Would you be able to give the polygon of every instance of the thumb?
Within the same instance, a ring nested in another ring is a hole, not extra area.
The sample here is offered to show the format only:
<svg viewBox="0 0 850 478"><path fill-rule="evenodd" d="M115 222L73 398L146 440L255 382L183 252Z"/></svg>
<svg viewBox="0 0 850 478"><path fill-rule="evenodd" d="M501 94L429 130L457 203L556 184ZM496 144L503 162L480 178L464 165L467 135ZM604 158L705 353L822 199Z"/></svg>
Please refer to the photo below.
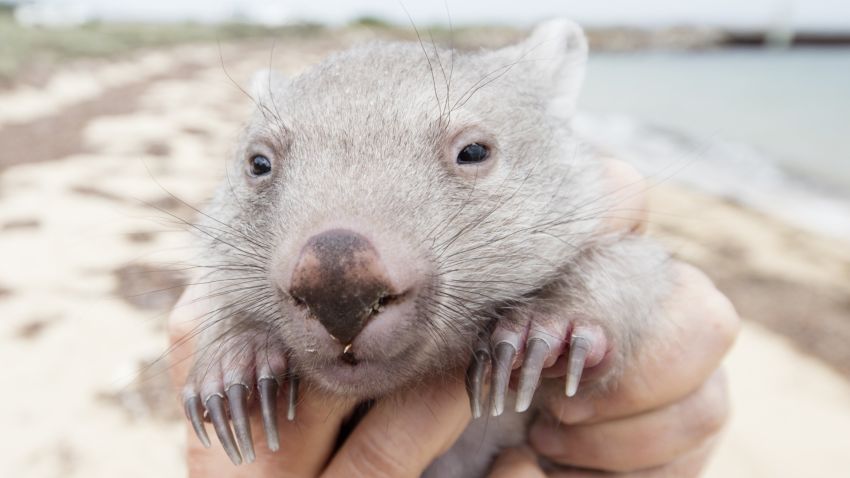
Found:
<svg viewBox="0 0 850 478"><path fill-rule="evenodd" d="M544 478L546 476L538 465L537 456L530 448L526 447L506 449L501 453L493 464L488 478Z"/></svg>
<svg viewBox="0 0 850 478"><path fill-rule="evenodd" d="M603 219L601 227L603 233L641 233L645 232L648 219L648 198L646 181L637 171L634 167L623 161L610 158L604 158L603 195L611 201L606 201L610 206L608 210L602 213Z"/></svg>
<svg viewBox="0 0 850 478"><path fill-rule="evenodd" d="M464 381L458 378L447 383L425 382L415 389L406 391L400 396L382 400L366 416L356 428L333 459L323 477L419 477L431 462L449 449L466 427L471 418Z"/></svg>

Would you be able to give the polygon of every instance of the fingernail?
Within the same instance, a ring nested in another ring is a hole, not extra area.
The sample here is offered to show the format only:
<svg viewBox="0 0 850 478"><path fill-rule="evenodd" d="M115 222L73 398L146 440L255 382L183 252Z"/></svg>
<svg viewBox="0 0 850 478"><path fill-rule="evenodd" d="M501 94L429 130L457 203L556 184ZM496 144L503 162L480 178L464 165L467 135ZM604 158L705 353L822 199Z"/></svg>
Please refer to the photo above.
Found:
<svg viewBox="0 0 850 478"><path fill-rule="evenodd" d="M596 413L596 409L594 403L590 400L582 398L555 396L548 401L548 410L555 418L559 422L563 424L578 424L594 417Z"/></svg>

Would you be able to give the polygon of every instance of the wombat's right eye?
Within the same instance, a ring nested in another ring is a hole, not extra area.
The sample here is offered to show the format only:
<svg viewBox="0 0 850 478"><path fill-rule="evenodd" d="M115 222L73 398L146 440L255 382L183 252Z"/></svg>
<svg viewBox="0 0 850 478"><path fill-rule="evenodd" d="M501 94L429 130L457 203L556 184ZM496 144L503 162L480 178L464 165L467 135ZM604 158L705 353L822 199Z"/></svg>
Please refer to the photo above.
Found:
<svg viewBox="0 0 850 478"><path fill-rule="evenodd" d="M465 146L459 153L456 159L457 164L463 165L480 163L489 158L489 151L487 147L478 143L472 143Z"/></svg>
<svg viewBox="0 0 850 478"><path fill-rule="evenodd" d="M251 174L255 176L262 176L268 174L272 168L272 164L270 160L265 156L257 154L251 157L250 162L250 166Z"/></svg>

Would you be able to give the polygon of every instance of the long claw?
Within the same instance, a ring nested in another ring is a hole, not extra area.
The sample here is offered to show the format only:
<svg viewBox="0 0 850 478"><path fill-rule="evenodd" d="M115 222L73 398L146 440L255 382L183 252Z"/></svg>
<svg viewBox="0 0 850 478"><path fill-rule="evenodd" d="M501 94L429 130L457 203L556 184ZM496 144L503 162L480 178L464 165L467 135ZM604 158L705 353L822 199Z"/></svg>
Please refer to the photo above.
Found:
<svg viewBox="0 0 850 478"><path fill-rule="evenodd" d="M279 436L277 420L277 397L278 385L276 379L267 377L259 380L258 387L262 418L268 447L272 451L277 451L279 448Z"/></svg>
<svg viewBox="0 0 850 478"><path fill-rule="evenodd" d="M467 371L466 383L470 401L471 411L473 419L483 416L482 405L482 398L485 376L490 359L490 354L485 345L480 347L474 352L472 362Z"/></svg>
<svg viewBox="0 0 850 478"><path fill-rule="evenodd" d="M573 335L571 339L568 360L568 366L566 382L566 396L573 397L577 392L578 388L587 358L588 353L591 345L589 340L581 336Z"/></svg>
<svg viewBox="0 0 850 478"><path fill-rule="evenodd" d="M227 397L236 438L245 460L248 463L252 463L255 458L254 447L248 412L248 387L242 384L235 384L228 387L226 393Z"/></svg>
<svg viewBox="0 0 850 478"><path fill-rule="evenodd" d="M530 406L535 392L538 385L544 362L550 350L548 344L543 339L537 338L533 338L528 341L519 381L515 410L518 412L525 412Z"/></svg>
<svg viewBox="0 0 850 478"><path fill-rule="evenodd" d="M223 397L219 394L215 394L206 399L206 407L211 419L218 437L225 451L232 462L236 465L242 464L242 458L237 447L231 430L228 421Z"/></svg>
<svg viewBox="0 0 850 478"><path fill-rule="evenodd" d="M500 416L504 410L504 403L514 359L517 353L517 349L511 344L507 342L501 342L497 344L495 352L495 359L493 365L493 377L491 385L491 415L495 417Z"/></svg>
<svg viewBox="0 0 850 478"><path fill-rule="evenodd" d="M289 421L293 421L296 416L296 407L298 396L298 392L299 380L296 375L292 374L289 378L289 391L288 396L287 419Z"/></svg>
<svg viewBox="0 0 850 478"><path fill-rule="evenodd" d="M203 413L199 396L195 395L185 400L184 407L187 417L190 421L197 436L205 448L210 448L211 443L203 423L202 413Z"/></svg>

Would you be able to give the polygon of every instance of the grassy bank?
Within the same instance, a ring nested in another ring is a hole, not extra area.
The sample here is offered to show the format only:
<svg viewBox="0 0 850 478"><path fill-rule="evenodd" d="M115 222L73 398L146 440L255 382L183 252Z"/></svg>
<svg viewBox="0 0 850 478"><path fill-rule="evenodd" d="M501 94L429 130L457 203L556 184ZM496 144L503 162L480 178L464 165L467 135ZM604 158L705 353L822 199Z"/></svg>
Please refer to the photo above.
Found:
<svg viewBox="0 0 850 478"><path fill-rule="evenodd" d="M235 23L212 25L189 23L156 24L116 23L93 22L77 26L57 27L31 27L18 24L9 9L0 10L0 85L9 83L19 75L32 71L49 69L64 61L90 57L114 57L137 49L169 46L183 43L220 41L292 35L304 35L320 31L321 27L313 25L305 25L271 28L253 24Z"/></svg>

